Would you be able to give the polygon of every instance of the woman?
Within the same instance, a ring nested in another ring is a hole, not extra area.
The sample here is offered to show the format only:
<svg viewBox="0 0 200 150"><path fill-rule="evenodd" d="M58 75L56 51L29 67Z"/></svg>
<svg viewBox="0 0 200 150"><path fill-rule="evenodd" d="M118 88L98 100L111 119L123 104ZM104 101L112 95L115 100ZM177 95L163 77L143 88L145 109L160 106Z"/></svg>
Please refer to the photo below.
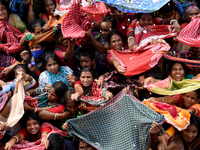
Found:
<svg viewBox="0 0 200 150"><path fill-rule="evenodd" d="M109 40L108 38L110 48L107 52L113 56L111 58L107 57L107 60L110 64L115 66L115 67L118 71L126 76L131 76L139 74L148 70L149 70L156 65L159 60L163 55L165 53L170 49L170 46L163 40L159 38L167 38L175 35L175 33L170 33L172 32L168 29L172 27L170 26L166 25L158 26L160 25L154 26L148 26L152 24L153 24L153 18L151 14L142 14L139 20L140 21L136 23L132 23L129 27L128 36L129 36L128 40L130 45L129 46L129 50L125 50L121 51L123 43L122 41L123 41L119 33L115 31L111 31L109 34Z"/></svg>
<svg viewBox="0 0 200 150"><path fill-rule="evenodd" d="M75 93L71 95L71 99L74 100L81 100L81 104L80 104L82 108L88 111L91 111L103 105L109 100L113 97L113 94L107 90L105 89L101 89L97 86L97 82L93 79L95 79L95 75L93 69L90 67L83 67L83 68L80 73L80 80L76 81L74 85Z"/></svg>
<svg viewBox="0 0 200 150"><path fill-rule="evenodd" d="M182 17L185 22L186 23L181 24L182 29L183 28L188 25L191 21L193 16L194 16L198 15L200 11L198 7L194 5L190 5L188 6L184 9L183 16Z"/></svg>
<svg viewBox="0 0 200 150"><path fill-rule="evenodd" d="M144 87L148 89L148 90L157 94L166 95L173 95L190 92L199 88L200 88L199 84L198 75L195 77L192 76L194 75L186 75L185 73L185 69L184 64L183 64L179 62L171 62L169 69L169 77L163 80L158 80L151 77L146 78L144 82ZM191 80L191 78L197 78L197 80Z"/></svg>
<svg viewBox="0 0 200 150"><path fill-rule="evenodd" d="M37 87L43 87L41 88L47 87L51 87L55 82L60 81L64 82L67 86L73 86L73 84L75 81L75 80L71 82L67 79L70 79L68 78L73 72L69 67L65 66L59 66L59 62L57 57L56 56L53 52L49 52L47 53L46 53L43 59L43 64L46 68L47 70L41 73L39 77L38 82L39 86Z"/></svg>
<svg viewBox="0 0 200 150"><path fill-rule="evenodd" d="M166 145L166 142L164 142L163 139L166 141L167 141L167 146L166 150L175 150L175 149L179 150L183 149L192 150L198 150L200 147L199 129L200 124L199 119L192 114L191 113L190 120L190 124L187 128L182 131L178 131L173 128L175 127L170 127L169 129L165 131L166 133L166 134L161 136L157 138L162 139L162 143L159 142L157 148L161 146L162 147L166 147L162 145Z"/></svg>

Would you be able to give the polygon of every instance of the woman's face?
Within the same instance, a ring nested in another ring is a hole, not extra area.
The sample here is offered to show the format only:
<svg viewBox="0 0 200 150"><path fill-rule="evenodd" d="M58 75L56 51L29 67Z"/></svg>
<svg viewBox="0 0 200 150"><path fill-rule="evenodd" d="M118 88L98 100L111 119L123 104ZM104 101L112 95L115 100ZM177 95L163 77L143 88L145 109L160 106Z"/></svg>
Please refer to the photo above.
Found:
<svg viewBox="0 0 200 150"><path fill-rule="evenodd" d="M58 102L59 100L59 98L55 91L55 89L53 87L49 90L48 95L48 101L53 102Z"/></svg>
<svg viewBox="0 0 200 150"><path fill-rule="evenodd" d="M45 12L49 15L53 14L55 10L55 6L56 7L52 0L46 0L45 4L44 8L45 6Z"/></svg>
<svg viewBox="0 0 200 150"><path fill-rule="evenodd" d="M44 51L44 48L43 48L41 43L36 43L38 44L34 44L34 45L30 47L31 54L32 54L34 58L39 59L41 58Z"/></svg>
<svg viewBox="0 0 200 150"><path fill-rule="evenodd" d="M192 142L196 137L198 134L198 128L193 124L194 125L190 125L186 128L188 129L186 129L181 132L182 134L183 139L188 143Z"/></svg>
<svg viewBox="0 0 200 150"><path fill-rule="evenodd" d="M38 121L33 119L31 119L27 121L26 124L26 128L29 133L33 135L37 134L40 129L40 125Z"/></svg>
<svg viewBox="0 0 200 150"><path fill-rule="evenodd" d="M54 74L58 73L59 69L59 65L57 61L56 61L51 58L50 57L46 65L46 69L53 74Z"/></svg>
<svg viewBox="0 0 200 150"><path fill-rule="evenodd" d="M152 16L149 14L143 14L139 20L140 25L143 26L153 25L154 24Z"/></svg>
<svg viewBox="0 0 200 150"><path fill-rule="evenodd" d="M88 87L92 84L94 79L91 73L92 72L87 71L86 72L82 72L80 78L81 83L84 87Z"/></svg>
<svg viewBox="0 0 200 150"><path fill-rule="evenodd" d="M115 34L111 37L110 42L110 47L115 50L118 51L122 50L123 44L123 43L122 39L119 35Z"/></svg>
<svg viewBox="0 0 200 150"><path fill-rule="evenodd" d="M3 20L8 21L8 12L5 6L1 4L0 5L0 19Z"/></svg>
<svg viewBox="0 0 200 150"><path fill-rule="evenodd" d="M181 81L183 78L185 74L184 68L183 68L182 64L178 63L175 63L172 68L169 74L175 81Z"/></svg>
<svg viewBox="0 0 200 150"><path fill-rule="evenodd" d="M199 14L199 11L194 7L193 6L187 15L187 21L190 22L193 16L195 16Z"/></svg>
<svg viewBox="0 0 200 150"><path fill-rule="evenodd" d="M26 71L22 68L20 67L16 69L15 72L15 78L17 78L19 72L23 72L21 73L26 74Z"/></svg>
<svg viewBox="0 0 200 150"><path fill-rule="evenodd" d="M185 94L184 93L183 100L184 106L187 108L189 108L193 105L197 103L198 103L199 99L198 98L198 94L195 93L197 92L191 91L193 92L189 92Z"/></svg>
<svg viewBox="0 0 200 150"><path fill-rule="evenodd" d="M43 33L44 31L42 26L39 25L41 24L36 24L35 27L34 31L35 35L39 35Z"/></svg>

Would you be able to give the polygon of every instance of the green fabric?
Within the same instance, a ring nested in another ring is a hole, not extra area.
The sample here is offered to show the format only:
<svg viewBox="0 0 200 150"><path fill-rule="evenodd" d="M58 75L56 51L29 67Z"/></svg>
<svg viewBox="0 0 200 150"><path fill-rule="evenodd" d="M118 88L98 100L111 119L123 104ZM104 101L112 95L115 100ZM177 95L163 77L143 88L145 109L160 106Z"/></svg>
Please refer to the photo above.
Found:
<svg viewBox="0 0 200 150"><path fill-rule="evenodd" d="M10 14L8 19L8 23L9 23L21 32L24 32L26 28L26 25L20 18L17 14Z"/></svg>
<svg viewBox="0 0 200 150"><path fill-rule="evenodd" d="M25 40L28 41L33 40L35 36L31 33L25 36Z"/></svg>
<svg viewBox="0 0 200 150"><path fill-rule="evenodd" d="M196 90L200 88L200 80L194 79L184 79L181 81L175 81L171 79L171 77L166 78L169 79L170 79L170 84L169 88L164 89L159 87L161 87L161 85L166 84L162 81L155 83L151 84L145 87L148 89L148 90L154 93L162 95L173 95L185 93L190 92Z"/></svg>

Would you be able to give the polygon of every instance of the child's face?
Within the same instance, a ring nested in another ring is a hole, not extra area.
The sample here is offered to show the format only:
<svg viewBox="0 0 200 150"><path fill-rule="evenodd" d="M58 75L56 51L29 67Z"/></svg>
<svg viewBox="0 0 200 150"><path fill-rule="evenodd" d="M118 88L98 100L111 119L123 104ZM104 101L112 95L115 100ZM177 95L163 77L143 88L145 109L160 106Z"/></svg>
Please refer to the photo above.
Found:
<svg viewBox="0 0 200 150"><path fill-rule="evenodd" d="M149 14L143 14L139 20L139 22L141 26L145 26L152 25L154 23L153 20L152 16Z"/></svg>
<svg viewBox="0 0 200 150"><path fill-rule="evenodd" d="M45 6L45 12L49 15L53 14L55 10L55 6L56 7L52 0L46 0L45 4L44 8Z"/></svg>
<svg viewBox="0 0 200 150"><path fill-rule="evenodd" d="M73 114L71 115L76 115L78 112L78 107L74 101L72 101L66 104L66 108Z"/></svg>
<svg viewBox="0 0 200 150"><path fill-rule="evenodd" d="M58 102L59 100L59 98L55 91L56 90L52 87L48 93L48 101L53 102Z"/></svg>
<svg viewBox="0 0 200 150"><path fill-rule="evenodd" d="M87 71L86 72L82 72L80 78L81 83L84 87L88 87L92 84L94 79L91 73L92 72Z"/></svg>
<svg viewBox="0 0 200 150"><path fill-rule="evenodd" d="M15 78L17 78L18 74L18 72L23 72L21 73L26 74L26 72L23 68L19 67L21 68L17 68L15 71Z"/></svg>
<svg viewBox="0 0 200 150"><path fill-rule="evenodd" d="M189 108L193 105L199 102L198 95L193 91L191 92L187 92L189 93L184 94L183 99L184 106L187 108Z"/></svg>
<svg viewBox="0 0 200 150"><path fill-rule="evenodd" d="M94 63L94 61L92 61L89 57L85 56L80 56L80 64L82 68L85 67L89 66L92 67Z"/></svg>
<svg viewBox="0 0 200 150"><path fill-rule="evenodd" d="M29 119L26 123L26 128L29 133L33 135L37 134L40 129L40 125L38 121L33 119Z"/></svg>
<svg viewBox="0 0 200 150"><path fill-rule="evenodd" d="M63 37L62 32L58 37L58 41L59 45L61 45L67 47L68 45L68 39Z"/></svg>

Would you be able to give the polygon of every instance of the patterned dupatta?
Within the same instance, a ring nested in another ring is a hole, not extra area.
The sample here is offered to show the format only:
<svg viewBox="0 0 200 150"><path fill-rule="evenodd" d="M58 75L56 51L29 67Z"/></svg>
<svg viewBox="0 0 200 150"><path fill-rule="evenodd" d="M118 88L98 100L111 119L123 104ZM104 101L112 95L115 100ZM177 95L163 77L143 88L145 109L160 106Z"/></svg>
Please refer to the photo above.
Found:
<svg viewBox="0 0 200 150"><path fill-rule="evenodd" d="M22 33L10 24L7 22L3 20L0 20L0 41L7 42L4 44L0 44L0 49L2 49L2 51L8 54L8 55L16 53L22 50L23 48L23 46L20 46L19 42L23 35Z"/></svg>
<svg viewBox="0 0 200 150"><path fill-rule="evenodd" d="M177 81L173 80L170 76L164 80L154 83L147 85L145 85L145 89L146 88L150 91L157 94L164 95L173 95L185 93L193 91L200 88L200 80L198 79L184 79L181 81Z"/></svg>
<svg viewBox="0 0 200 150"><path fill-rule="evenodd" d="M133 48L133 52L128 50L118 51L111 49L107 51L109 53L116 59L127 72L124 73L125 76L131 76L139 74L148 70L154 67L158 62L161 57L169 50L170 50L170 45L168 44L159 44L161 43L155 44L151 44L154 39L163 39L175 36L176 32L173 32L172 26L168 25L154 25L142 27L140 25L138 22L134 22L135 24L135 38L136 44Z"/></svg>

